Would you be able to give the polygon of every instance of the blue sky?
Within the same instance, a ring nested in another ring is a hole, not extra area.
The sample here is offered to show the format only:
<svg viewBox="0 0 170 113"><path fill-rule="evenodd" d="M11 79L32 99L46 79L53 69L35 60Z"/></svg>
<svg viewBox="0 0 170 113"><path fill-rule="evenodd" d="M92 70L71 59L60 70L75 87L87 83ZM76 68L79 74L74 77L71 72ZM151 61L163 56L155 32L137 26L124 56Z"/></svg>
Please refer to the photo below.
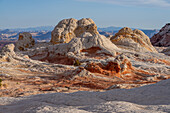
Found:
<svg viewBox="0 0 170 113"><path fill-rule="evenodd" d="M30 27L43 26L50 25L55 26L60 20L68 18L74 18L78 19L85 18L91 18L94 20L98 27L106 27L111 26L126 27L124 26L136 28L154 29L158 29L165 25L166 23L170 22L170 0L0 0L0 29L11 28L19 28Z"/></svg>

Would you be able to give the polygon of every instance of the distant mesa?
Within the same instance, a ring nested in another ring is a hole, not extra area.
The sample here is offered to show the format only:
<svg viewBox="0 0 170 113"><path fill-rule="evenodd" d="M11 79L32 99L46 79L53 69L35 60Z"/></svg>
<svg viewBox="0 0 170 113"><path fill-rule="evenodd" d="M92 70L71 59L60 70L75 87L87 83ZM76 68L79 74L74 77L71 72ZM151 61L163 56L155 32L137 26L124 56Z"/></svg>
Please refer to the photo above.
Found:
<svg viewBox="0 0 170 113"><path fill-rule="evenodd" d="M76 19L71 18L69 19L65 19L59 22L57 26L54 29L51 34L51 41L53 44L64 43L68 43L72 38L77 37L81 37L81 35L85 32L87 32L91 34L92 35L99 34L97 30L97 27L93 20L89 18L84 18L80 20L76 20Z"/></svg>
<svg viewBox="0 0 170 113"><path fill-rule="evenodd" d="M35 40L33 39L31 34L27 32L22 32L24 33L20 33L19 36L18 41L16 43L16 50L24 51L25 50L28 48L30 48L34 46L35 44Z"/></svg>
<svg viewBox="0 0 170 113"><path fill-rule="evenodd" d="M111 41L116 45L121 48L125 49L132 50L139 52L157 52L155 48L152 45L148 36L140 30L137 29L133 30L131 28L125 27L123 28L111 38Z"/></svg>
<svg viewBox="0 0 170 113"><path fill-rule="evenodd" d="M163 46L167 47L170 46L170 23L167 24L163 27L162 28L160 31L151 38L151 43L155 46L161 46L159 47Z"/></svg>

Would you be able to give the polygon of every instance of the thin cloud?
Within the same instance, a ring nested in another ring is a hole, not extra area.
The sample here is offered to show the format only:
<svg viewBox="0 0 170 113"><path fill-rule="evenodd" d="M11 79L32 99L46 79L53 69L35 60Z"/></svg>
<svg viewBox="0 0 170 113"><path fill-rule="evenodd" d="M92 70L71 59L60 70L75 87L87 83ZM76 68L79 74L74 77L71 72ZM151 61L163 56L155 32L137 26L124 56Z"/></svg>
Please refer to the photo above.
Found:
<svg viewBox="0 0 170 113"><path fill-rule="evenodd" d="M170 7L170 2L167 1L169 0L76 0L79 1L96 2L106 3L113 4L122 5L133 6L137 6L135 5L140 6L151 6L166 7Z"/></svg>

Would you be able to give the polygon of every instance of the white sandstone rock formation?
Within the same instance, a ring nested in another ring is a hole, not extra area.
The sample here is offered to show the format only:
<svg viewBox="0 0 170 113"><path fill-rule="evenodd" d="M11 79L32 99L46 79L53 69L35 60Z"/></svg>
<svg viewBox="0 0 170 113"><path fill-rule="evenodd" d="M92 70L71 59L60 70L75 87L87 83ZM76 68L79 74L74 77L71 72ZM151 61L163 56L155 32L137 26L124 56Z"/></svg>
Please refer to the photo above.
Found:
<svg viewBox="0 0 170 113"><path fill-rule="evenodd" d="M15 48L14 44L7 44L9 45L5 45L2 49L0 53L0 60L1 62L6 61L10 61L14 58L11 58L15 55L14 48Z"/></svg>
<svg viewBox="0 0 170 113"><path fill-rule="evenodd" d="M88 32L92 35L94 35L99 34L97 30L97 27L93 20L89 18L84 18L80 20L77 20L72 18L70 19L65 19L59 22L57 26L54 29L51 34L51 42L54 44L63 43L67 43L73 38L77 37L81 37L81 36L84 32Z"/></svg>
<svg viewBox="0 0 170 113"><path fill-rule="evenodd" d="M19 38L15 45L16 45L16 50L24 51L28 48L30 48L34 46L35 44L35 40L33 39L31 34L27 32L24 32L19 34Z"/></svg>
<svg viewBox="0 0 170 113"><path fill-rule="evenodd" d="M116 45L119 47L123 48L124 49L133 50L139 52L157 52L155 48L152 45L148 36L143 33L142 31L138 30L137 29L133 30L127 27L123 28L111 38L111 41Z"/></svg>
<svg viewBox="0 0 170 113"><path fill-rule="evenodd" d="M0 77L2 80L0 90L0 112L5 113L18 113L22 112L26 113L57 112L61 113L64 112L70 113L79 112L81 113L86 112L140 112L152 113L150 112L169 112L170 107L169 105L170 101L168 97L170 94L169 86L170 81L165 79L170 79L170 57L161 53L154 52L154 49L150 43L149 39L140 30L135 30L125 29L119 32L123 38L120 38L123 44L118 46L126 49L119 48L111 42L111 40L101 35L96 31L97 27L91 19L84 19L80 20L68 19L60 22L56 27L53 32L54 37L52 43L37 43L32 47L27 49L24 45L28 44L28 41L23 42L24 51L14 51L14 46L13 44L5 46L0 53ZM124 45L126 42L130 45ZM128 41L124 40L125 37ZM68 92L66 93L60 93L62 92Z"/></svg>
<svg viewBox="0 0 170 113"><path fill-rule="evenodd" d="M95 46L98 50L97 52L101 54L106 54L114 56L116 55L116 49L118 50L117 46L116 46L108 39L105 36L97 34L93 35L92 36L89 32L85 32L80 36L82 37L73 38L69 43L59 44L49 46L42 48L36 49L32 51L28 51L28 55L34 59L38 59L39 60L43 59L47 58L46 59L50 58L51 59L57 56L58 55L68 56L71 51L75 57L77 55L80 56L82 51L83 50L90 49L94 50L93 49Z"/></svg>

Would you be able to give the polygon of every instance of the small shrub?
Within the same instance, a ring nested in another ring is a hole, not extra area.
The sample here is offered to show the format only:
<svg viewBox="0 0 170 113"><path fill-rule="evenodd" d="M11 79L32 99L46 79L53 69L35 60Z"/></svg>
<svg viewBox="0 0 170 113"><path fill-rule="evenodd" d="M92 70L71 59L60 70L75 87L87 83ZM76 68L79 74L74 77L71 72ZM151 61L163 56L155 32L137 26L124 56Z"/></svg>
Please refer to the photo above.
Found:
<svg viewBox="0 0 170 113"><path fill-rule="evenodd" d="M2 85L2 79L0 79L0 88Z"/></svg>
<svg viewBox="0 0 170 113"><path fill-rule="evenodd" d="M79 60L75 60L74 65L75 66L80 66L81 64Z"/></svg>
<svg viewBox="0 0 170 113"><path fill-rule="evenodd" d="M3 84L2 83L3 87L7 88L7 84Z"/></svg>

